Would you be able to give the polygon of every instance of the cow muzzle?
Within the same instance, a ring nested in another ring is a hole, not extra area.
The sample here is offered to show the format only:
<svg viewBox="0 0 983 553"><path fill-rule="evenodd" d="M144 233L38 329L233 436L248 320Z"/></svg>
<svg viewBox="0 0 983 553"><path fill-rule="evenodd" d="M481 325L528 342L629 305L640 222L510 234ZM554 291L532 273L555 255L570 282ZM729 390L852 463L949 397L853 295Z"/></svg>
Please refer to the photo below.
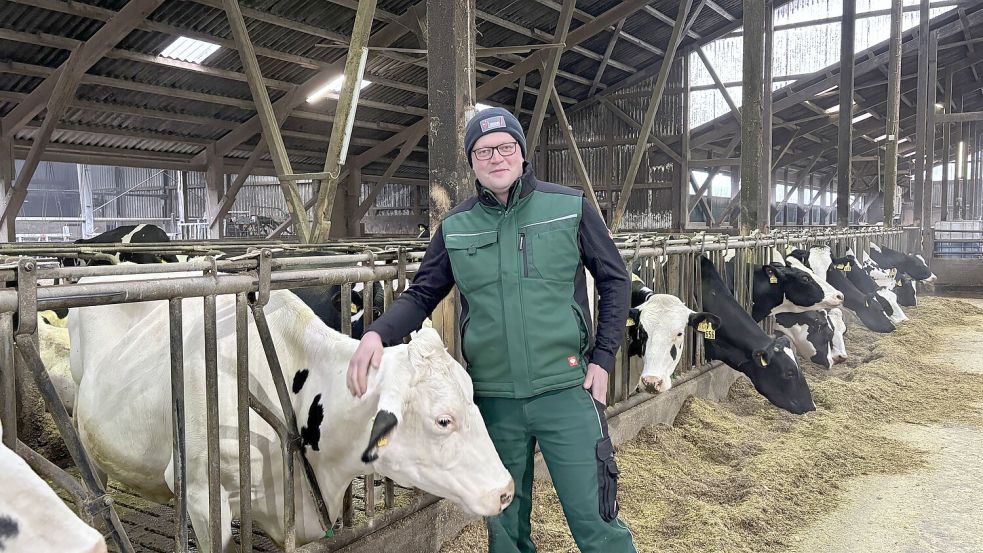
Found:
<svg viewBox="0 0 983 553"><path fill-rule="evenodd" d="M833 356L833 363L836 364L842 363L846 361L848 357L846 356L848 355L839 354Z"/></svg>
<svg viewBox="0 0 983 553"><path fill-rule="evenodd" d="M642 376L641 379L642 386L646 392L653 394L667 391L671 386L671 380L667 378L656 377L652 376Z"/></svg>

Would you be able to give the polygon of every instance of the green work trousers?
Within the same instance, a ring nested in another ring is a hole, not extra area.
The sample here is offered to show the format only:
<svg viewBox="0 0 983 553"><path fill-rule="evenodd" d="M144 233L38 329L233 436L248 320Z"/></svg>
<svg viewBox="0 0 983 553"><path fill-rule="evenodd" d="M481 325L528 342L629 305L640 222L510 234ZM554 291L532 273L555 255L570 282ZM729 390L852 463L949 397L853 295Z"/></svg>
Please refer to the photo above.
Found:
<svg viewBox="0 0 983 553"><path fill-rule="evenodd" d="M636 549L629 529L616 515L614 478L616 473L602 405L594 401L586 389L578 386L521 399L478 397L476 401L497 451L516 484L513 503L501 514L487 519L490 553L534 553L536 549L532 541L530 522L535 446L538 442L572 534L582 553L635 553Z"/></svg>

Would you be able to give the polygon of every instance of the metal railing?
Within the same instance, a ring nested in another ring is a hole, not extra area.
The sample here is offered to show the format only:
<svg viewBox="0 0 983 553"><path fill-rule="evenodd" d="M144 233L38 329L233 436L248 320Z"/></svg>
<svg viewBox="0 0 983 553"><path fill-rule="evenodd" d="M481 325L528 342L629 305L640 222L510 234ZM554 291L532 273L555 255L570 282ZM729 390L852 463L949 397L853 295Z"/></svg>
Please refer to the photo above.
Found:
<svg viewBox="0 0 983 553"><path fill-rule="evenodd" d="M416 248L385 249L380 241L311 246L317 250L335 249L337 256L307 255L298 244L283 244L295 257L280 257L269 248L255 249L256 242L160 245L174 252L249 252L227 258L199 257L184 263L87 267L41 267L27 248L2 246L0 253L15 253L22 257L0 261L0 281L12 284L0 290L0 392L5 444L25 457L34 469L73 496L86 519L99 518L120 551L134 551L108 494L96 477L89 459L41 361L34 340L38 310L166 300L169 306L171 399L173 408L176 521L186 521L187 501L184 430L182 299L204 297L207 442L209 457L209 503L212 514L218 509L218 428L215 300L218 295L235 295L236 339L238 356L237 407L241 453L239 466L242 497L246 497L252 479L245 453L249 446L249 415L254 411L274 428L280 438L285 469L284 525L288 552L294 548L293 475L298 465L314 491L317 487L310 468L299 454L298 429L264 311L271 290L337 284L341 290L341 314L350 312L353 284L362 283L369 292L377 282L384 288L384 309L406 288L423 254L420 240L403 243ZM773 247L831 245L835 254L866 250L872 241L903 251L916 239L917 230L870 227L840 230L825 229L789 230L755 238L708 234L676 236L649 234L619 235L616 239L624 261L656 292L676 295L693 310L701 309L700 256L706 253L721 270L727 250L734 250L736 298L750 310L752 270L771 260ZM434 496L419 493L406 505L396 507L396 486L386 479L381 486L381 509L375 476L370 474L355 480L347 489L339 532L324 545L337 549L438 501ZM16 378L33 378L81 474L81 483L16 440ZM247 390L246 332L250 313L260 337L276 387L284 424L273 407L262 403ZM615 415L655 396L636 390L642 366L641 359L629 359L622 347L609 388L609 414ZM709 370L698 333L689 331L674 386L697 377ZM251 551L252 520L250 502L242 501L240 517L241 551ZM145 274L150 280L86 283L71 283L84 276ZM37 246L33 253L41 258L64 254L81 256L81 248ZM177 523L174 532L177 551L187 551L187 524ZM209 536L197 536L218 548L220 518L212 515ZM362 294L366 326L373 317L373 293ZM14 356L21 354L32 376L14 374ZM155 275L181 271L202 272L201 276L154 279ZM326 528L331 526L318 491L314 498ZM342 332L351 335L351 320L342 316ZM356 492L361 492L362 508L356 510ZM95 252L117 251L120 246L108 246ZM125 245L135 251L153 246ZM70 282L53 286L47 282ZM352 253L356 247L367 251Z"/></svg>

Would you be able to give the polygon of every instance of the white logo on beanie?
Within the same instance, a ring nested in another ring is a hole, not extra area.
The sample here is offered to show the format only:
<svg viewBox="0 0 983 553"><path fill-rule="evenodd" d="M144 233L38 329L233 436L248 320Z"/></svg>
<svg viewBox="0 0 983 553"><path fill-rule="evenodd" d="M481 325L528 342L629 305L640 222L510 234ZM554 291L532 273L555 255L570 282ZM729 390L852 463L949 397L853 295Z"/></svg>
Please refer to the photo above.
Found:
<svg viewBox="0 0 983 553"><path fill-rule="evenodd" d="M480 126L483 134L491 130L496 129L502 128L506 127L504 116L498 115L499 116L490 117L486 119L480 121Z"/></svg>

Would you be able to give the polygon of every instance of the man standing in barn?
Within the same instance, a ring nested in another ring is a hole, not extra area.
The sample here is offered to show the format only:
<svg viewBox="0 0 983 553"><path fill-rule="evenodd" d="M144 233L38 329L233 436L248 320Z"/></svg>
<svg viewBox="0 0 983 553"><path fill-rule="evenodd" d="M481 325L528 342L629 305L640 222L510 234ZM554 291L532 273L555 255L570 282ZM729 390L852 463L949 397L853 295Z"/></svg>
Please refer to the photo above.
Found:
<svg viewBox="0 0 983 553"><path fill-rule="evenodd" d="M538 180L526 160L527 142L519 121L507 110L492 107L479 112L465 127L465 153L476 175L476 194L451 211L434 234L414 282L364 334L348 368L348 386L356 397L366 393L368 366L379 367L384 344L396 344L422 323L455 284L459 287L463 307L461 317L462 351L474 384L475 400L502 461L509 470L516 485L515 500L500 515L487 519L490 553L535 552L530 525L535 444L539 444L573 536L584 553L623 553L636 551L629 528L617 517L617 470L604 412L608 380L625 329L631 280L602 218L579 191ZM592 332L584 268L593 274L600 296L596 337Z"/></svg>

